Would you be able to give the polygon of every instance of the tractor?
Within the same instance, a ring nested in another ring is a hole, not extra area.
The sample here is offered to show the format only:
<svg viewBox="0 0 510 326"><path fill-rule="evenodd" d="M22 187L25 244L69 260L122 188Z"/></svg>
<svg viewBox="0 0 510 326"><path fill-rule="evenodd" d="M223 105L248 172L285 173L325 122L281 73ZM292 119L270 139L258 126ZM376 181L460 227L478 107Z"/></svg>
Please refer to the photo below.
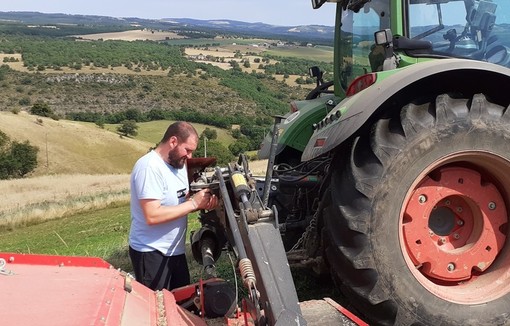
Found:
<svg viewBox="0 0 510 326"><path fill-rule="evenodd" d="M510 0L312 0L312 8L323 10L336 2L333 81L323 81L324 72L317 66L309 69L317 84L304 100L291 102L289 114L275 117L275 125L262 144L258 157L268 160L266 176L253 176L246 155L224 168L206 169L216 163L212 157L187 160L191 191L208 188L219 196L222 204L213 211L200 211L201 228L191 235L192 256L204 266L205 279L183 288L153 292L135 281L129 274L114 269L102 260L88 258L23 255L0 253L0 287L5 298L0 307L0 317L6 324L171 325L206 325L209 318L223 318L220 324L271 325L376 325L510 325L510 241L509 237L510 181ZM290 267L307 267L323 277L331 277L354 313L325 298L308 310L309 302L299 302ZM224 249L235 252L236 268L246 292L239 310L237 292L217 276L215 264Z"/></svg>
<svg viewBox="0 0 510 326"><path fill-rule="evenodd" d="M307 266L318 273L330 275L339 289L371 325L510 325L510 245L509 232L510 192L510 1L504 0L312 0L313 9L336 7L333 81L323 81L324 72L317 67L310 68L310 75L318 79L316 87L304 100L291 102L289 114L275 117L274 128L266 137L259 151L259 158L268 160L268 175L258 186L269 207L276 208L288 260L291 265Z"/></svg>

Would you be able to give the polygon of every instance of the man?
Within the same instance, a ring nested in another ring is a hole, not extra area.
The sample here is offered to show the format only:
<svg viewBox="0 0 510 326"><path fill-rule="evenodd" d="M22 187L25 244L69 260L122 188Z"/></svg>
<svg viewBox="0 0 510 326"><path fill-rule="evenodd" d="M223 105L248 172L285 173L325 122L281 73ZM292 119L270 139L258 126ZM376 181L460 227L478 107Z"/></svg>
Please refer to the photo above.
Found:
<svg viewBox="0 0 510 326"><path fill-rule="evenodd" d="M210 210L215 208L218 202L217 197L211 194L207 188L191 196L188 195L189 183L187 175L186 162L198 145L198 134L191 124L184 122L175 122L168 127L161 141L156 148L143 156L136 162L131 175L131 227L129 237L129 253L132 262L136 280L154 290L160 290L164 288L169 290L190 284L190 277L185 254L185 243L187 224L187 214L200 209Z"/></svg>

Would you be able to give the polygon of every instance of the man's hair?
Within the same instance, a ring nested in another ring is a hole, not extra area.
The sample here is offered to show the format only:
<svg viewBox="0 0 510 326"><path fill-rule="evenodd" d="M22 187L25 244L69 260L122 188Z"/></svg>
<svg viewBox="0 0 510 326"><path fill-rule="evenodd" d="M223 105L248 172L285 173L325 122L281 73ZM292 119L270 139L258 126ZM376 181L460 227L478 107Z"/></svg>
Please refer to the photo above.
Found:
<svg viewBox="0 0 510 326"><path fill-rule="evenodd" d="M163 143L169 140L173 135L177 138L179 142L183 142L187 140L191 136L195 136L198 140L198 134L195 128L190 124L186 122L181 121L177 121L169 126L166 131L161 141Z"/></svg>

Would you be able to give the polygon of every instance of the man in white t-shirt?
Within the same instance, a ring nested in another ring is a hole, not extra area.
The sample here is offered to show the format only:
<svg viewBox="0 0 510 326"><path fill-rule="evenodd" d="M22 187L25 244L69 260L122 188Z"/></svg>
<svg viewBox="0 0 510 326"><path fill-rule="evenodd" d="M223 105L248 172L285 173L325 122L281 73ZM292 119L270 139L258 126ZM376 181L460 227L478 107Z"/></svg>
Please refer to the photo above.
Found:
<svg viewBox="0 0 510 326"><path fill-rule="evenodd" d="M198 144L198 134L191 124L184 122L175 122L168 127L161 141L155 149L146 154L137 161L132 171L130 184L131 188L131 227L129 237L129 252L135 275L136 280L154 290L160 290L164 288L169 290L190 284L190 276L185 254L185 243L187 224L187 214L200 209L212 210L217 206L218 200L207 188L191 196L188 195L189 187L186 165L187 159L191 157Z"/></svg>

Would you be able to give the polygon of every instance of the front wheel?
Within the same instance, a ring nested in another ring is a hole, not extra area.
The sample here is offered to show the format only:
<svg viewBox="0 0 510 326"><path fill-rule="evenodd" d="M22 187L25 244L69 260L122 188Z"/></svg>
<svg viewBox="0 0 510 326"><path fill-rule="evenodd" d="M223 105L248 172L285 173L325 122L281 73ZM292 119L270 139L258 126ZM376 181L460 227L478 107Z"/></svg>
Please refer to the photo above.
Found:
<svg viewBox="0 0 510 326"><path fill-rule="evenodd" d="M510 245L508 239L508 215L510 208L510 112L503 107L488 102L483 95L476 95L471 99L461 99L442 94L432 103L406 105L397 116L375 122L371 134L357 138L353 141L349 159L345 159L345 153L337 153L331 183L331 204L325 215L325 228L327 236L326 254L334 274L368 318L374 323L384 325L507 325L510 321L508 303L510 299Z"/></svg>

